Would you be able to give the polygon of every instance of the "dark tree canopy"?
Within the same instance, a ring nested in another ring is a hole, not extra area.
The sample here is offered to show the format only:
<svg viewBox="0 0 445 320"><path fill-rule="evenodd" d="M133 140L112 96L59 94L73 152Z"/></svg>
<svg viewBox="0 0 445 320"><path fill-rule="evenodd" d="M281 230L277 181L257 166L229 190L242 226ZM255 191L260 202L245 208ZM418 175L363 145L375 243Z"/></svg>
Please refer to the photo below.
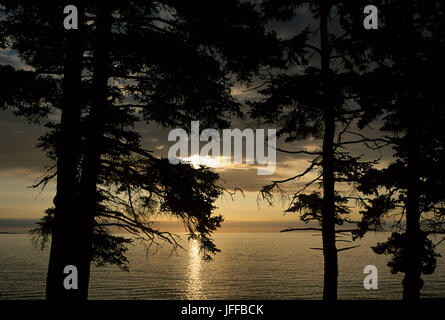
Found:
<svg viewBox="0 0 445 320"><path fill-rule="evenodd" d="M50 113L62 112L61 122L46 122L49 132L40 139L40 144L54 164L36 186L44 186L55 177L69 189L59 189L54 201L56 207L48 209L36 233L46 238L58 227L62 237L69 223L62 221L64 227L52 225L56 218L72 210L72 217L77 217L80 234L90 239L83 244L93 260L100 265L111 263L125 268L125 245L131 240L110 234L111 226L155 242L163 240L179 246L176 236L156 228L152 220L159 215L173 216L183 222L191 238L199 241L205 259L218 251L210 234L222 224L222 216L214 214L214 203L224 190L218 184L218 175L203 167L195 168L188 164L172 165L167 160L143 148L140 134L134 126L141 123L153 123L166 128L189 126L191 120L200 120L204 125L219 128L229 126L231 115L240 115L240 104L231 95L231 87L238 81L249 81L264 58L256 53L260 50L268 53L265 57L271 61L280 59L274 34L265 32L264 19L251 3L243 1L192 1L153 1L147 2L125 1L94 2L74 1L79 11L79 29L74 32L62 28L64 2L44 1L4 1L0 12L5 18L0 21L0 38L2 47L15 50L30 71L14 70L6 65L1 67L2 74L13 80L8 84L9 92L1 97L2 108L10 108L30 119L42 119ZM67 170L67 158L72 164ZM66 180L59 180L62 172Z"/></svg>
<svg viewBox="0 0 445 320"><path fill-rule="evenodd" d="M357 199L355 187L358 181L371 167L376 160L363 155L367 152L359 153L350 150L352 146L361 151L376 149L387 143L382 139L369 137L361 130L375 120L375 116L367 112L366 100L359 97L369 94L368 85L372 79L362 64L354 59L356 48L346 41L351 36L351 30L346 26L342 27L340 23L341 17L335 14L341 10L351 10L347 5L350 1L324 1L307 3L303 1L285 1L265 1L263 8L268 15L282 21L287 21L294 17L297 9L304 9L312 15L303 29L297 31L293 37L282 39L281 44L287 58L286 65L271 72L264 85L259 91L261 98L251 102L251 117L277 126L277 134L288 143L304 140L318 142L319 150L292 150L279 148L278 151L308 159L308 167L302 172L298 172L286 179L275 181L263 187L261 191L263 197L270 202L274 191L282 192L281 185L290 182L299 182L301 187L291 191L289 207L284 212L298 213L303 222L315 221L319 223L323 238L323 249L325 268L324 299L335 300L337 296L337 279L338 273L337 252L355 248L351 246L336 249L336 241L351 241L342 239L335 227L355 223L349 215ZM315 229L313 228L291 228L284 231ZM355 226L345 232L356 232ZM345 192L345 188L351 189Z"/></svg>
<svg viewBox="0 0 445 320"><path fill-rule="evenodd" d="M378 2L379 11L384 13L379 20L381 25L377 32L366 32L356 27L349 42L359 49L354 60L371 65L371 72L375 80L374 95L365 96L368 102L367 113L371 115L380 114L382 131L393 148L394 160L385 168L375 167L362 177L359 188L368 198L363 204L362 219L360 226L361 233L371 229L380 229L386 220L393 221L396 230L386 243L380 243L373 249L380 254L393 254L393 259L389 264L392 271L405 273L404 286L404 299L418 300L422 286L421 273L429 274L433 272L436 264L435 246L427 236L433 233L443 233L445 225L444 210L444 177L442 168L444 163L444 136L442 130L444 115L444 100L441 90L442 84L439 80L444 69L443 53L445 48L443 41L443 27L444 7L441 1L433 1L426 3L422 1L403 1L394 0ZM360 23L354 15L344 15L343 24L351 26ZM363 6L366 1L357 1L356 6Z"/></svg>

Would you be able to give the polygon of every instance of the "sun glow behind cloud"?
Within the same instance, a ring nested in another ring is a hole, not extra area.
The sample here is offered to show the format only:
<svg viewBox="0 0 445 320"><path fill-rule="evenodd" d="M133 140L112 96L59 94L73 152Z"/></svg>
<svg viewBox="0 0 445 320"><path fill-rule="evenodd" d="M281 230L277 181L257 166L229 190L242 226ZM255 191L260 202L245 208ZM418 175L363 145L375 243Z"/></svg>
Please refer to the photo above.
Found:
<svg viewBox="0 0 445 320"><path fill-rule="evenodd" d="M197 154L187 157L179 158L183 161L190 163L193 167L198 168L200 167L198 166L206 166L212 168L217 168L230 167L232 164L230 160L226 157L219 156L217 157L204 156L196 155Z"/></svg>

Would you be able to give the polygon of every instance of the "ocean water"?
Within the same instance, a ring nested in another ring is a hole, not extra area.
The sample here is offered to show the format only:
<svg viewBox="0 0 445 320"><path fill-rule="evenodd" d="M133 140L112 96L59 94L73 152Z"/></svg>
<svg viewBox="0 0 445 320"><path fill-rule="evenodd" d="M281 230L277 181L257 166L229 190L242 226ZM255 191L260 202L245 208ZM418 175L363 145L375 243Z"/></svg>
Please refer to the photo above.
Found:
<svg viewBox="0 0 445 320"><path fill-rule="evenodd" d="M217 246L222 250L211 263L202 261L196 243L186 243L187 252L180 250L175 253L166 247L147 254L143 245L137 243L131 246L128 255L130 262L130 272L124 272L115 267L93 268L90 282L89 299L321 299L323 282L323 261L321 251L309 249L320 246L321 238L310 232L294 233L219 233L214 236ZM392 275L386 265L389 257L375 255L369 247L385 239L390 233L372 233L356 243L361 247L339 253L339 285L338 294L340 299L400 299L402 295L402 274ZM40 251L34 248L27 234L0 234L0 299L43 299L49 250ZM422 292L423 298L445 298L445 245L441 245L439 251L443 255L438 260L436 272L432 275L423 276L425 283ZM365 290L363 286L363 270L366 265L375 265L378 269L378 290ZM338 247L342 247L344 243L339 243Z"/></svg>

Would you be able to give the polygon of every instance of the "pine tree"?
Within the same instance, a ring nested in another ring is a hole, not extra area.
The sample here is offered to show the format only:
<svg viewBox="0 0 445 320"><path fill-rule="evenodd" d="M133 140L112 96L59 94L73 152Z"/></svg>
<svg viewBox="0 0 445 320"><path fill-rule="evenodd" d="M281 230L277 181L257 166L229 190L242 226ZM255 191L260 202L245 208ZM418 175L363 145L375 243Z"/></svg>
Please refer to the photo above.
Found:
<svg viewBox="0 0 445 320"><path fill-rule="evenodd" d="M340 192L335 185L351 185L353 190L358 180L369 170L374 160L353 153L347 148L356 144L362 149L377 149L387 142L381 139L368 137L359 131L375 119L363 110L359 97L362 91L366 90L369 78L359 64L354 61L355 47L345 45L344 40L349 38L351 30L339 27L341 16L335 14L344 5L343 1L326 1L322 0L308 3L304 1L265 1L265 9L271 16L285 21L292 18L297 8L304 9L312 13L311 26L316 19L317 26L314 30L309 25L293 38L283 40L282 44L289 62L283 70L275 70L266 81L265 86L260 92L263 96L259 101L252 102L252 118L261 119L278 126L278 135L284 138L287 143L308 139L320 140L321 149L313 151L303 150L291 151L278 148L277 151L308 157L309 165L304 171L284 180L274 181L269 185L263 187L261 193L266 200L270 201L274 191L282 191L280 185L306 177L310 177L297 192L292 191L291 202L285 213L299 213L302 222L317 221L322 228L291 228L282 231L307 230L317 230L322 232L322 248L313 248L323 251L324 261L324 283L323 300L337 300L338 252L354 248L355 246L337 248L337 241L350 241L338 238L346 233L356 234L357 228L337 230L335 226L353 222L349 215L356 199L355 190L349 193ZM323 192L317 191L316 184ZM311 39L316 39L314 44Z"/></svg>
<svg viewBox="0 0 445 320"><path fill-rule="evenodd" d="M444 101L441 93L439 77L445 65L440 55L444 52L443 35L444 7L440 1L429 2L413 1L409 2L393 0L376 3L381 13L379 20L379 30L370 32L355 27L349 44L359 48L356 59L373 66L374 82L374 95L368 95L368 114L380 114L383 129L394 150L394 160L385 168L374 168L364 175L358 188L371 198L363 202L363 218L359 228L363 231L381 228L385 220L395 219L394 232L387 242L378 244L374 249L378 254L392 254L393 258L389 265L393 273L401 272L405 273L403 284L404 288L403 295L404 300L418 300L423 283L420 275L434 272L436 261L435 246L427 235L444 232L443 199L443 187L444 177L442 173L444 142L441 127L444 116L443 109ZM343 23L350 27L357 26L360 22L355 15L344 15ZM365 4L365 0L355 3L356 9Z"/></svg>
<svg viewBox="0 0 445 320"><path fill-rule="evenodd" d="M196 169L187 164L173 165L141 148L140 135L132 128L136 122L156 123L166 128L189 125L190 120L200 119L207 126L223 127L229 124L227 115L239 113L239 105L230 94L230 89L236 79L247 81L262 59L259 50L270 50L274 37L265 33L263 20L251 3L236 1L221 1L210 4L205 1L196 1L186 5L181 1L165 1L142 3L130 1L113 1L106 4L94 2L79 7L82 58L80 71L82 76L81 89L77 97L81 99L80 114L80 151L75 159L77 169L75 174L77 187L75 201L69 204L79 216L78 223L74 221L76 236L56 244L53 237L52 245L61 248L74 244L79 256L79 299L87 298L90 262L94 259L98 264L111 263L125 266L125 245L130 240L111 235L106 227L115 226L135 234L141 234L153 241L164 240L179 246L175 235L155 229L151 221L154 214L160 213L174 216L183 221L191 238L198 239L205 258L218 251L210 235L222 223L222 217L214 214L214 202L223 190L217 183L218 175L205 168ZM46 6L41 2L3 2L8 18L2 24L13 49L17 50L26 63L35 68L34 75L51 74L54 81L66 77L63 57L68 58L60 43L67 43L66 32L62 29L63 5L51 3ZM51 123L49 133L42 138L41 145L56 163L61 151L57 144L65 129ZM66 229L54 230L58 216L66 214L58 208L58 194L55 202L56 208L48 210L37 233L47 240L49 233L63 233ZM69 298L58 277L49 272L47 298ZM40 182L45 185L56 174L50 171ZM59 276L67 259L54 266ZM57 92L59 96L70 95L59 87ZM45 33L36 33L31 30L44 27ZM49 106L60 109L60 102Z"/></svg>

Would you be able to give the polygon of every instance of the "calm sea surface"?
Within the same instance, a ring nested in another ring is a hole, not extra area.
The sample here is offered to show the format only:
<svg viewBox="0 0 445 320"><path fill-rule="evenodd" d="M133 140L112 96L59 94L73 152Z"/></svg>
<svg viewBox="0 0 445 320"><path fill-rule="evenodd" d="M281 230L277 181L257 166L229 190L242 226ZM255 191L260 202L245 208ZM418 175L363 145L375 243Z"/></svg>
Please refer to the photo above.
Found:
<svg viewBox="0 0 445 320"><path fill-rule="evenodd" d="M114 267L93 268L90 286L90 299L322 299L323 273L322 252L308 248L320 246L321 238L309 232L284 234L274 233L221 233L215 235L216 244L223 251L210 262L202 262L196 245L192 243L187 246L188 250L175 253L166 248L160 250L147 256L143 246L139 244L132 245L128 253L130 272L123 272ZM401 274L392 275L386 265L388 257L375 255L369 247L384 239L390 234L386 233L370 234L358 243L361 247L339 253L339 299L400 299L402 295ZM43 299L49 250L42 251L34 248L27 234L0 234L0 299ZM425 298L445 298L445 245L441 245L439 250L443 255L438 260L436 272L432 275L424 276L425 284L421 296ZM378 267L378 290L364 290L363 285L363 268L370 264ZM338 247L342 247L344 243L339 243Z"/></svg>

